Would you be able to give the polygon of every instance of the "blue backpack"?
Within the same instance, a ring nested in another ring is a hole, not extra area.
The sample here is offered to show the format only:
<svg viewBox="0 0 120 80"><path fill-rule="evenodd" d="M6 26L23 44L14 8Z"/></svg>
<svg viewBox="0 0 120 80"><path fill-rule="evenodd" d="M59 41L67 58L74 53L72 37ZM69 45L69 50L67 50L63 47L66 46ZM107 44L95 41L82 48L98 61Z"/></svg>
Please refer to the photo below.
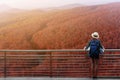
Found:
<svg viewBox="0 0 120 80"><path fill-rule="evenodd" d="M99 48L100 41L98 40L91 40L90 45L90 53L88 54L93 55L99 55L100 51L99 49L100 47Z"/></svg>

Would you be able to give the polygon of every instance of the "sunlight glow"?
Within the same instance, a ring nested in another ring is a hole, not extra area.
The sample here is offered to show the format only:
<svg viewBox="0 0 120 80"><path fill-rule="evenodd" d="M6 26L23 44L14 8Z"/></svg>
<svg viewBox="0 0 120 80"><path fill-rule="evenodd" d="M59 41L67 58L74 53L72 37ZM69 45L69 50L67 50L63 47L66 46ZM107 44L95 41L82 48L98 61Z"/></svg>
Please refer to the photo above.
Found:
<svg viewBox="0 0 120 80"><path fill-rule="evenodd" d="M4 5L4 4L15 8L28 9L30 9L43 8L54 7L61 6L69 4L77 4L75 3L85 5L98 4L102 4L112 2L120 2L120 0L0 0L0 6L1 4Z"/></svg>

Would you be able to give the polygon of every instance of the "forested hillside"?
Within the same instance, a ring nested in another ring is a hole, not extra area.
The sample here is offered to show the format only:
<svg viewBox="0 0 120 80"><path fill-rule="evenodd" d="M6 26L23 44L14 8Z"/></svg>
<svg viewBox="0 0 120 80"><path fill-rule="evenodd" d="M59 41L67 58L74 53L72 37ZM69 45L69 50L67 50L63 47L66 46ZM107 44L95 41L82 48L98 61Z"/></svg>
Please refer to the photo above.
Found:
<svg viewBox="0 0 120 80"><path fill-rule="evenodd" d="M0 21L0 48L3 49L44 49L63 48L83 48L89 40L91 36L90 36L92 32L96 31L100 34L100 38L105 48L120 48L119 41L120 43L120 36L119 38L120 30L119 24L120 18L119 16L120 12L120 8L119 10L120 4L118 3L112 3L114 4L101 5L97 6L93 6L79 7L66 10L45 11L37 10L23 12L15 14L4 14Z"/></svg>

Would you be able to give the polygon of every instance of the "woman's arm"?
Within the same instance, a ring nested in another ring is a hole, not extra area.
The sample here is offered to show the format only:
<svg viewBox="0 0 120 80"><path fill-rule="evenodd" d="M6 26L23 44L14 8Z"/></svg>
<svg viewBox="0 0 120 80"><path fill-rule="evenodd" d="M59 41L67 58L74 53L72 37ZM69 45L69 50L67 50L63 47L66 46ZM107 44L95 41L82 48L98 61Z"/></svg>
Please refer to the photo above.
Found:
<svg viewBox="0 0 120 80"><path fill-rule="evenodd" d="M90 46L90 40L89 42L85 48L86 51Z"/></svg>
<svg viewBox="0 0 120 80"><path fill-rule="evenodd" d="M101 44L101 40L99 44L100 48L104 49L103 45Z"/></svg>

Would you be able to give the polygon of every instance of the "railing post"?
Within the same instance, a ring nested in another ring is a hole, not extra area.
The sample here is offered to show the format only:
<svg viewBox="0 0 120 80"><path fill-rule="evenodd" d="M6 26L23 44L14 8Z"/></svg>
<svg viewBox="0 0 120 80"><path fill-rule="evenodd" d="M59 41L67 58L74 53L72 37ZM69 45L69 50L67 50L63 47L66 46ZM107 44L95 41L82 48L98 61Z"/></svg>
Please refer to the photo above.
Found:
<svg viewBox="0 0 120 80"><path fill-rule="evenodd" d="M7 60L6 56L6 52L4 52L4 78L8 77L7 76L6 73L7 75L6 66L7 68L6 63L6 58Z"/></svg>
<svg viewBox="0 0 120 80"><path fill-rule="evenodd" d="M52 53L50 53L50 77L53 77L52 73L53 75L52 70Z"/></svg>

